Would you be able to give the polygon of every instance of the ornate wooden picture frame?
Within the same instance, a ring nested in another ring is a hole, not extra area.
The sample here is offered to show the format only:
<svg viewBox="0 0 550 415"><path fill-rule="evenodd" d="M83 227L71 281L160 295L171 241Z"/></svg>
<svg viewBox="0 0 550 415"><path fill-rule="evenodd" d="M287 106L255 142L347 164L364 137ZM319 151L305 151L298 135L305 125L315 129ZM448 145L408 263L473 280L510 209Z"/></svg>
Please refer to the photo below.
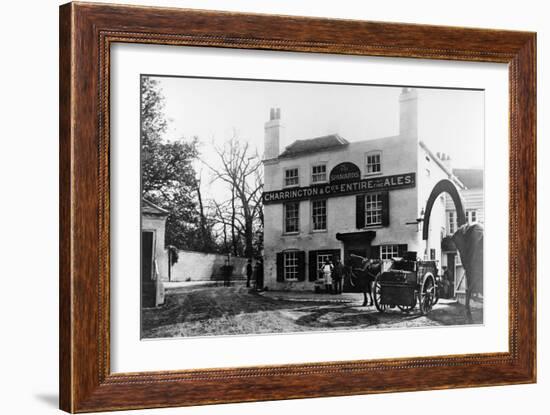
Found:
<svg viewBox="0 0 550 415"><path fill-rule="evenodd" d="M536 381L536 33L312 18L98 4L70 3L60 7L60 408L69 412L83 412L329 396L527 383ZM116 43L135 43L281 51L506 63L509 68L509 203L509 352L375 360L292 364L272 366L134 373L110 373L110 286L109 95L110 46Z"/></svg>

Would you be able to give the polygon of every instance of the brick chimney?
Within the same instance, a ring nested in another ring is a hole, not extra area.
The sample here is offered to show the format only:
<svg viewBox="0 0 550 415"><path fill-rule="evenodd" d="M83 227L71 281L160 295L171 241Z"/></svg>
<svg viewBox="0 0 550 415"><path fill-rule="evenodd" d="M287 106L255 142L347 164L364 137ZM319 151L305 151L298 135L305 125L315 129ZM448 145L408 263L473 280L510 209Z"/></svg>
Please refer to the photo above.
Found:
<svg viewBox="0 0 550 415"><path fill-rule="evenodd" d="M418 95L416 90L412 88L403 88L399 97L400 111L400 127L399 125L400 136L405 137L418 138Z"/></svg>
<svg viewBox="0 0 550 415"><path fill-rule="evenodd" d="M281 115L280 108L270 108L270 116L269 120L265 123L264 150L264 160L267 160L276 158L279 156L280 142L283 136L284 127L281 123Z"/></svg>

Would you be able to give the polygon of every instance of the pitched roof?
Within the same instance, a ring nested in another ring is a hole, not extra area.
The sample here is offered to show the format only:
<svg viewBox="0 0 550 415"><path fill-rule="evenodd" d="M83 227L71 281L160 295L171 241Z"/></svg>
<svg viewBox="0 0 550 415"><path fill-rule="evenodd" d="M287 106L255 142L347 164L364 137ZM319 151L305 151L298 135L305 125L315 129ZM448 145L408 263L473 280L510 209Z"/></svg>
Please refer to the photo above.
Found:
<svg viewBox="0 0 550 415"><path fill-rule="evenodd" d="M483 169L453 169L453 173L468 189L483 188Z"/></svg>
<svg viewBox="0 0 550 415"><path fill-rule="evenodd" d="M280 158L285 157L290 157L304 153L309 153L323 151L348 145L349 142L337 134L328 135L304 140L297 140L285 148L285 150L279 156Z"/></svg>
<svg viewBox="0 0 550 415"><path fill-rule="evenodd" d="M142 198L141 209L142 214L147 214L157 216L166 216L170 213L168 211L154 204L150 201L144 198Z"/></svg>

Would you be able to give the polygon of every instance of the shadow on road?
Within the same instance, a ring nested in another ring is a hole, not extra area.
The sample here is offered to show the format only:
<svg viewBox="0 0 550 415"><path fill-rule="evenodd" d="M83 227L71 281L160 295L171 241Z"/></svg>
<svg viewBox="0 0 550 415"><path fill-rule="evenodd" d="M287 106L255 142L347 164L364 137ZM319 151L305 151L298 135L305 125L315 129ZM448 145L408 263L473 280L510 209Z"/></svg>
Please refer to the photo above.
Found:
<svg viewBox="0 0 550 415"><path fill-rule="evenodd" d="M348 306L333 306L320 307L312 307L301 309L300 312L306 314L297 318L295 323L302 326L307 326L313 328L326 328L361 327L365 327L378 324L378 320L375 316L364 311L352 309Z"/></svg>

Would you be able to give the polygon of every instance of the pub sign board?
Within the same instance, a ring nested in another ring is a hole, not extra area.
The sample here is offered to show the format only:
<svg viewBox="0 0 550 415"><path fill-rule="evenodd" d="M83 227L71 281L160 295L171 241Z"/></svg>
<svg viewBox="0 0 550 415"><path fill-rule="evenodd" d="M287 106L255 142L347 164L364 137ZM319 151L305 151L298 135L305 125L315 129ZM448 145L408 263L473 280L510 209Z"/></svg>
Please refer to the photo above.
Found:
<svg viewBox="0 0 550 415"><path fill-rule="evenodd" d="M387 176L382 176L364 179L352 179L343 180L339 173L336 180L332 182L303 187L296 187L280 190L270 191L262 193L262 200L265 205L270 204L305 200L317 198L326 198L363 193L411 188L416 187L416 176L414 172ZM331 172L330 177L333 176L334 168Z"/></svg>
<svg viewBox="0 0 550 415"><path fill-rule="evenodd" d="M344 162L337 165L332 169L330 173L329 178L330 183L335 183L348 182L354 180L361 180L361 173L359 168L356 164L349 162Z"/></svg>

